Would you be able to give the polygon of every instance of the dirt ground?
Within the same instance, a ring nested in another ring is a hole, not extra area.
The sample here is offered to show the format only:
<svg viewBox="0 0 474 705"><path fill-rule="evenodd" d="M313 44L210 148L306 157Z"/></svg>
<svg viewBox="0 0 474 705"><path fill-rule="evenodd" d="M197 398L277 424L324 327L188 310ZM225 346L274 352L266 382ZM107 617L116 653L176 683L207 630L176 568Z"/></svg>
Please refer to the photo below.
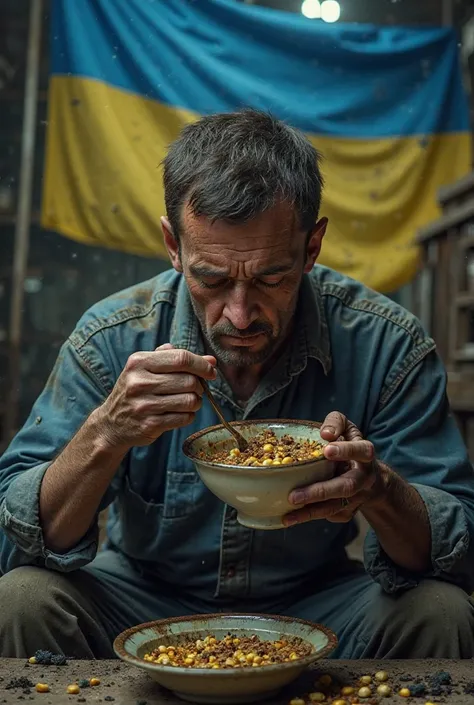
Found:
<svg viewBox="0 0 474 705"><path fill-rule="evenodd" d="M161 689L145 674L139 670L117 661L70 661L67 665L58 667L26 664L24 660L0 659L0 703L16 704L20 701L33 701L47 705L62 705L74 702L91 704L112 702L116 705L183 705L181 701ZM383 669L390 675L389 683L397 693L400 687L423 683L428 686L425 696L406 699L397 695L380 701L384 705L398 704L421 705L428 701L439 704L474 705L474 665L472 661L428 661L387 661L383 662L365 661L321 661L314 670L309 671L278 699L272 699L271 705L285 705L293 698L315 690L314 683L318 676L324 673L330 674L334 681L342 685L354 685L361 675L372 674ZM439 671L447 672L451 677L453 684L437 696L430 694L430 678ZM101 680L100 686L85 688L77 695L66 695L66 687L71 683L95 677ZM13 679L25 678L35 685L38 681L50 685L50 693L38 694L34 688L16 683L17 687L11 687ZM379 697L364 701L369 705L379 703ZM328 705L335 699L334 695L326 701Z"/></svg>

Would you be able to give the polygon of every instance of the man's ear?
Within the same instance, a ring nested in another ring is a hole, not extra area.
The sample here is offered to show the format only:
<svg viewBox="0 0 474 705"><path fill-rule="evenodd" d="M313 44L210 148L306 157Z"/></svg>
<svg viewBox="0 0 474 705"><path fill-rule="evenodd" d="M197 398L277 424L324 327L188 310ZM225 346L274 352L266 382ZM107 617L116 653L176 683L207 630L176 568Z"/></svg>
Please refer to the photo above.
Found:
<svg viewBox="0 0 474 705"><path fill-rule="evenodd" d="M183 271L181 260L181 256L179 244L174 234L173 229L167 217L162 216L160 220L163 233L164 241L167 250L173 267L176 271L181 272Z"/></svg>
<svg viewBox="0 0 474 705"><path fill-rule="evenodd" d="M327 218L323 216L316 224L308 239L306 251L306 259L304 271L306 273L310 272L314 265L320 253L323 238L325 234L328 222Z"/></svg>

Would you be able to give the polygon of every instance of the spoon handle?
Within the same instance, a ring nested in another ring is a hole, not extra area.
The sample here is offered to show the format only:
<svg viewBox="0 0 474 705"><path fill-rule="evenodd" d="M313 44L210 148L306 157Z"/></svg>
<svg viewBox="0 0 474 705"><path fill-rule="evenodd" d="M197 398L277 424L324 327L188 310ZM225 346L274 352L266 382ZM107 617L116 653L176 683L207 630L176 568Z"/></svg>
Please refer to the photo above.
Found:
<svg viewBox="0 0 474 705"><path fill-rule="evenodd" d="M200 382L205 392L208 399L221 422L233 437L237 444L238 450L244 451L248 448L248 444L241 434L236 431L224 417L222 412L212 393L206 380L201 378Z"/></svg>

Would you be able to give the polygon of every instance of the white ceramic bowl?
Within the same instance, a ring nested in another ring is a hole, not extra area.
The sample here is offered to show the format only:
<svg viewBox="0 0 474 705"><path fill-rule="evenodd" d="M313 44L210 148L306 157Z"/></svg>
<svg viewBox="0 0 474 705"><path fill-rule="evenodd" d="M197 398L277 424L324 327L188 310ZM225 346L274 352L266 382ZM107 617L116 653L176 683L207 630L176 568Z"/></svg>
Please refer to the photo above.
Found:
<svg viewBox="0 0 474 705"><path fill-rule="evenodd" d="M237 518L241 524L250 528L267 530L284 528L283 519L284 515L298 508L287 500L293 489L329 479L334 475L334 463L323 458L274 467L249 467L219 463L197 457L200 451L207 451L211 448L229 450L235 446L235 442L223 425L219 425L205 429L190 436L183 444L183 453L192 460L204 484L220 499L237 510ZM247 440L267 430L271 430L278 438L288 434L298 440L313 440L326 444L320 437L320 424L315 422L291 420L253 420L232 423Z"/></svg>
<svg viewBox="0 0 474 705"><path fill-rule="evenodd" d="M114 649L117 656L129 664L142 668L156 681L182 699L193 702L220 705L255 702L276 695L280 689L293 681L311 664L317 660L328 656L337 647L337 637L325 627L294 618L264 615L214 614L168 619L142 624L127 630L114 640ZM288 663L263 667L215 670L183 668L156 664L144 660L143 656L162 644L167 645L179 643L180 638L204 639L210 633L220 640L230 632L239 636L258 635L260 639L270 641L291 637L300 637L312 645L312 652L304 658Z"/></svg>

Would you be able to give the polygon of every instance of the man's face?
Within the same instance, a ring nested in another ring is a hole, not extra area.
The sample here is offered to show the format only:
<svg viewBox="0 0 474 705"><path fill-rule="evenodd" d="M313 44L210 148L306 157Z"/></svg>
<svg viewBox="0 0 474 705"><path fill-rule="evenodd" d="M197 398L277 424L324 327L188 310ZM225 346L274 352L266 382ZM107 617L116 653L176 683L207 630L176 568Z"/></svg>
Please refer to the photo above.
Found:
<svg viewBox="0 0 474 705"><path fill-rule="evenodd" d="M180 249L169 231L169 224L163 220L166 243L175 269L184 273L195 311L208 345L221 363L240 367L261 364L273 355L287 335L295 309L303 273L311 269L318 254L326 223L321 220L308 242L308 234L300 230L293 208L287 204L281 203L245 224L230 224L224 221L210 222L206 217L195 217L188 207L183 210Z"/></svg>

